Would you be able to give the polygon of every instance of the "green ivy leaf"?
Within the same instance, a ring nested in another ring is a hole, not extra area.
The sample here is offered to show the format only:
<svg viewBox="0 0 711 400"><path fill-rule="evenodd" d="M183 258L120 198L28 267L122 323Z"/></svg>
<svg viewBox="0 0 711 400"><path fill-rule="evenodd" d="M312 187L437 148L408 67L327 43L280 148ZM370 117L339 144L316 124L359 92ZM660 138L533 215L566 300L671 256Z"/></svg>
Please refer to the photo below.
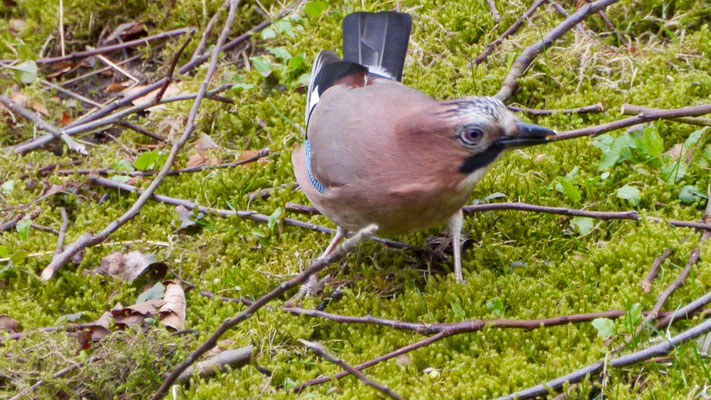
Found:
<svg viewBox="0 0 711 400"><path fill-rule="evenodd" d="M141 153L136 159L133 164L136 169L143 170L150 170L159 168L163 163L167 157L166 153L160 151L154 150L153 151Z"/></svg>
<svg viewBox="0 0 711 400"><path fill-rule="evenodd" d="M268 51L270 52L278 58L282 60L286 61L292 58L292 56L286 48L282 47L278 47L276 48L269 48Z"/></svg>
<svg viewBox="0 0 711 400"><path fill-rule="evenodd" d="M273 27L267 27L261 31L261 38L264 40L266 40L274 38L276 36L276 32Z"/></svg>
<svg viewBox="0 0 711 400"><path fill-rule="evenodd" d="M273 231L282 213L282 210L279 206L270 216L268 222L268 226L269 230Z"/></svg>
<svg viewBox="0 0 711 400"><path fill-rule="evenodd" d="M556 185L556 189L560 192L563 193L571 200L575 203L577 203L581 200L582 196L579 190L568 180L564 178L561 178Z"/></svg>
<svg viewBox="0 0 711 400"><path fill-rule="evenodd" d="M704 127L691 133L685 142L684 145L687 150L689 149L697 143L705 131L706 132L708 129L708 127Z"/></svg>
<svg viewBox="0 0 711 400"><path fill-rule="evenodd" d="M27 84L31 84L36 78L38 69L37 64L32 60L28 60L16 65L11 66L7 67L11 69L15 72L16 79L23 83Z"/></svg>
<svg viewBox="0 0 711 400"><path fill-rule="evenodd" d="M9 181L5 181L0 187L0 190L5 193L10 193L14 190L15 184L15 180L7 180Z"/></svg>
<svg viewBox="0 0 711 400"><path fill-rule="evenodd" d="M662 167L662 179L669 183L675 183L681 180L686 174L688 166L685 162L680 159L678 160L669 159Z"/></svg>
<svg viewBox="0 0 711 400"><path fill-rule="evenodd" d="M592 218L584 217L573 217L570 222L571 227L574 227L578 231L580 235L585 235L592 231L594 227L594 221Z"/></svg>
<svg viewBox="0 0 711 400"><path fill-rule="evenodd" d="M632 206L637 206L641 200L639 188L638 190L635 186L625 185L617 190L617 197L624 200L628 201Z"/></svg>
<svg viewBox="0 0 711 400"><path fill-rule="evenodd" d="M326 2L320 1L312 1L307 4L306 5L304 10L306 15L310 18L317 18L326 10L327 6Z"/></svg>
<svg viewBox="0 0 711 400"><path fill-rule="evenodd" d="M592 325L598 332L598 334L602 337L603 341L608 339L616 334L616 327L615 322L609 319L605 318L598 318L592 321Z"/></svg>
<svg viewBox="0 0 711 400"><path fill-rule="evenodd" d="M150 300L158 300L163 298L165 290L165 286L159 282L152 287L146 291L141 294L136 300L136 304Z"/></svg>
<svg viewBox="0 0 711 400"><path fill-rule="evenodd" d="M687 204L691 204L697 201L702 198L705 198L709 197L705 195L695 186L691 185L686 185L681 188L679 194L679 198L682 203Z"/></svg>
<svg viewBox="0 0 711 400"><path fill-rule="evenodd" d="M32 221L28 219L23 219L19 221L18 221L16 225L16 229L20 234L20 235L23 239L27 239L29 236L29 232Z"/></svg>
<svg viewBox="0 0 711 400"><path fill-rule="evenodd" d="M255 69L264 77L269 76L272 72L272 66L267 60L262 57L251 57L250 59Z"/></svg>
<svg viewBox="0 0 711 400"><path fill-rule="evenodd" d="M112 168L117 171L126 172L130 172L135 170L133 166L127 161L125 160L121 160L113 164Z"/></svg>

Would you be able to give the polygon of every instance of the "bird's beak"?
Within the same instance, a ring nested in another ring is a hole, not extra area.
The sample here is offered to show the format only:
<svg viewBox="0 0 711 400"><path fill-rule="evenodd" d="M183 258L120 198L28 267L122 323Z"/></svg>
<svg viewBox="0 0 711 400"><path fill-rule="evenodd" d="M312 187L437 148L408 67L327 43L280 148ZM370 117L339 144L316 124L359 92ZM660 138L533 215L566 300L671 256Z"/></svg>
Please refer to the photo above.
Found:
<svg viewBox="0 0 711 400"><path fill-rule="evenodd" d="M510 136L500 138L498 142L503 148L524 147L548 143L552 137L556 136L555 131L541 126L518 121L516 123L518 130L518 136Z"/></svg>

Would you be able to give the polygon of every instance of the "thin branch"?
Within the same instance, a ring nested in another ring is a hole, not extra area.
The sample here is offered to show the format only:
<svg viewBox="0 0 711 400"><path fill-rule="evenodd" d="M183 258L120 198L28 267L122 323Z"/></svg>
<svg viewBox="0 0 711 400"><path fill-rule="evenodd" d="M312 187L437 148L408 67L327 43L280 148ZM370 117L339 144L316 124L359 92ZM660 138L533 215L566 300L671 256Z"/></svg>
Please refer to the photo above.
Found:
<svg viewBox="0 0 711 400"><path fill-rule="evenodd" d="M56 248L54 254L56 255L61 253L63 249L66 232L67 228L68 228L69 222L68 216L65 208L60 208L60 212L62 220L63 221L59 231Z"/></svg>
<svg viewBox="0 0 711 400"><path fill-rule="evenodd" d="M699 116L711 113L711 104L705 104L703 105L642 113L636 116L604 124L561 132L550 140L555 141L564 140L587 136L595 136L610 131L661 119L675 119L680 117L693 116Z"/></svg>
<svg viewBox="0 0 711 400"><path fill-rule="evenodd" d="M640 284L641 288L644 293L651 293L652 282L657 276L661 266L664 262L664 261L675 251L671 248L665 250L662 254L655 259L651 267L649 272L643 279ZM686 239L690 236L688 236L684 239Z"/></svg>
<svg viewBox="0 0 711 400"><path fill-rule="evenodd" d="M653 359L654 357L663 356L668 354L682 344L687 342L707 332L711 331L711 320L707 320L694 327L656 345L642 350L613 359L607 363L607 368L619 368L645 361ZM588 375L595 375L601 372L603 367L603 361L599 361L566 375L516 393L494 399L496 400L512 400L516 399L521 400L532 398L549 394L551 390L557 391L563 388L565 384L578 382L582 380Z"/></svg>
<svg viewBox="0 0 711 400"><path fill-rule="evenodd" d="M18 222L27 216L28 219L32 220L39 216L42 211L42 209L38 207L31 212L27 214L18 216L4 223L0 224L0 232L7 231L11 230L15 228Z"/></svg>
<svg viewBox="0 0 711 400"><path fill-rule="evenodd" d="M227 302L235 302L243 304L247 306L251 306L255 301L250 299L244 298L235 298L217 295L209 291L200 291L199 294L210 299L215 298Z"/></svg>
<svg viewBox="0 0 711 400"><path fill-rule="evenodd" d="M201 85L189 114L187 123L183 134L173 146L160 172L147 188L130 208L122 216L115 220L100 232L94 235L86 233L81 236L73 243L66 247L63 252L55 256L48 266L42 271L41 278L48 281L57 270L67 263L74 255L86 248L104 241L114 232L137 215L167 175L176 159L179 152L188 140L195 129L195 121L197 117L197 113L210 81L217 70L217 62L234 17L237 0L232 0L230 8L230 15L213 51L211 61L206 76Z"/></svg>
<svg viewBox="0 0 711 400"><path fill-rule="evenodd" d="M169 85L174 81L173 74L178 62L181 55L194 36L195 32L194 30L191 30L188 36L180 48L176 51L172 60L167 74L164 80L164 82L157 94L154 101L159 103L162 98Z"/></svg>
<svg viewBox="0 0 711 400"><path fill-rule="evenodd" d="M672 312L660 312L659 315L661 319L656 326L658 330L666 329L672 322L682 319L686 319L695 314L701 314L703 318L707 318L709 314L709 310L703 310L699 311L700 309L711 302L711 292L708 292L703 296L684 306Z"/></svg>
<svg viewBox="0 0 711 400"><path fill-rule="evenodd" d="M355 368L347 364L345 361L330 354L322 344L299 339L299 341L321 357L332 363L336 364L353 375L367 385L396 400L403 400L400 396L389 388L378 383L372 380Z"/></svg>
<svg viewBox="0 0 711 400"><path fill-rule="evenodd" d="M54 84L41 78L40 83L68 96L76 99L82 102L90 105L93 107L99 107L103 105L86 97Z"/></svg>
<svg viewBox="0 0 711 400"><path fill-rule="evenodd" d="M546 115L558 114L589 113L600 113L604 111L604 106L600 103L596 104L577 108L565 109L554 110L540 109L533 109L509 105L506 106L510 111L521 112L531 115L539 116Z"/></svg>
<svg viewBox="0 0 711 400"><path fill-rule="evenodd" d="M514 61L510 71L505 78L499 91L495 96L502 101L508 100L512 95L518 86L518 80L536 57L539 54L546 49L551 47L552 43L590 15L618 1L619 0L599 0L592 3L586 4L544 36L543 39L526 48Z"/></svg>
<svg viewBox="0 0 711 400"><path fill-rule="evenodd" d="M645 219L653 222L662 223L667 223L671 226L711 230L711 223L698 222L678 220L670 220L658 217L650 216L642 216L638 212L633 210L625 211L613 211L609 212L599 211L591 211L560 207L543 206L524 203L486 203L488 204L469 205L462 208L463 212L468 213L472 213L499 210L510 210L530 212L535 212L562 215L585 217L603 220L636 220ZM312 206L304 205L293 203L287 203L285 210L310 215L320 214L319 210Z"/></svg>
<svg viewBox="0 0 711 400"><path fill-rule="evenodd" d="M270 197L273 191L288 188L293 192L299 189L298 183L294 182L291 183L283 184L275 188L270 188L264 189L257 191L252 192L248 194L248 201L250 202L257 199L262 199L262 200L266 199Z"/></svg>
<svg viewBox="0 0 711 400"><path fill-rule="evenodd" d="M186 369L178 378L178 382L188 382L192 377L197 369L199 378L205 378L213 376L218 372L224 372L228 368L235 369L247 363L251 360L253 352L253 346L249 345L238 349L228 350L223 351L207 360L198 363Z"/></svg>
<svg viewBox="0 0 711 400"><path fill-rule="evenodd" d="M561 5L554 0L547 0L547 3L551 5L557 12L563 16L563 17L568 18L570 15ZM579 32L581 34L586 37L589 37L588 33L586 32L580 24L576 24L576 28Z"/></svg>
<svg viewBox="0 0 711 400"><path fill-rule="evenodd" d="M34 61L38 64L49 64L62 61L75 60L97 55L109 53L115 51L137 46L145 45L151 42L166 39L177 36L180 36L188 32L189 28L180 28L166 32L118 44L75 53L63 56L55 57L41 58ZM17 61L15 60L0 60L0 64L11 64Z"/></svg>
<svg viewBox="0 0 711 400"><path fill-rule="evenodd" d="M4 95L0 95L0 103L12 111L20 115L33 123L37 127L50 133L50 138L59 138L63 140L70 150L75 151L83 155L88 155L88 153L85 146L75 141L65 133L65 132L43 120L40 116L16 103L11 99Z"/></svg>
<svg viewBox="0 0 711 400"><path fill-rule="evenodd" d="M237 315L224 321L213 334L194 351L167 376L161 386L152 397L153 400L161 399L167 392L169 388L186 368L193 364L199 357L214 347L221 336L226 332L246 320L272 300L280 296L292 288L301 284L330 264L339 260L347 254L356 245L373 234L378 229L374 224L365 228L346 241L334 251L325 257L316 259L311 265L295 278L281 284L257 300L245 310Z"/></svg>
<svg viewBox="0 0 711 400"><path fill-rule="evenodd" d="M112 67L106 66L108 67L103 67L99 69L91 71L86 73L67 80L60 83L65 86L78 81L109 70ZM139 59L144 55L139 54L116 63L116 65L123 65ZM158 50L158 48L161 48L165 45L160 45L154 50Z"/></svg>
<svg viewBox="0 0 711 400"><path fill-rule="evenodd" d="M608 27L611 30L615 33L618 38L619 42L622 46L627 47L628 43L626 39L623 35L621 35L617 28L614 24L608 17L604 10L601 10L597 12L603 21Z"/></svg>
<svg viewBox="0 0 711 400"><path fill-rule="evenodd" d="M626 115L635 115L645 113L649 113L663 111L665 110L661 109L629 104L623 104L620 110L621 114ZM673 118L673 120L690 124L704 126L711 126L711 118L689 117L680 117L676 118Z"/></svg>
<svg viewBox="0 0 711 400"><path fill-rule="evenodd" d="M203 54L205 48L209 37L215 24L217 21L222 9L227 9L229 6L229 0L226 0L223 4L220 10L214 13L212 17L209 21L204 30L200 41L191 58L191 61L194 60Z"/></svg>
<svg viewBox="0 0 711 400"><path fill-rule="evenodd" d="M231 210L220 209L200 206L191 201L157 194L153 194L151 198L156 201L176 206L180 205L192 210L195 209L207 215L218 215L222 217L237 217L242 219L246 219L261 223L268 223L270 218L269 216L251 211ZM141 194L145 192L135 186L96 176L91 176L86 180L92 184L108 188L138 193ZM315 224L294 219L286 218L281 221L286 225L307 229L331 235L334 235L334 230L330 228ZM416 251L426 251L428 250L410 244L383 238L373 237L373 241L395 248L404 248Z"/></svg>
<svg viewBox="0 0 711 400"><path fill-rule="evenodd" d="M163 137L155 134L140 126L124 120L118 120L118 124L139 133L159 142L164 142L167 140Z"/></svg>
<svg viewBox="0 0 711 400"><path fill-rule="evenodd" d="M483 52L477 56L473 62L473 65L478 65L484 61L506 38L516 32L525 21L531 18L536 9L543 3L547 2L547 0L536 0L527 11L504 32L497 38L486 46Z"/></svg>
<svg viewBox="0 0 711 400"><path fill-rule="evenodd" d="M92 356L85 360L63 369L59 371L52 375L53 379L59 378L87 364L92 363L101 359L101 357L97 356ZM22 391L16 395L7 400L18 400L23 398L43 384L44 380L38 380L37 382L28 388Z"/></svg>
<svg viewBox="0 0 711 400"><path fill-rule="evenodd" d="M452 335L453 333L449 331L443 331L435 335L431 336L407 346L402 347L394 351L379 357L354 366L354 369L361 370L401 355L429 345ZM348 371L342 371L332 377L326 376L318 377L307 381L291 389L294 393L298 393L311 386L331 381L335 379L339 379L350 374Z"/></svg>
<svg viewBox="0 0 711 400"><path fill-rule="evenodd" d="M60 48L61 56L64 57L65 55L65 47L64 20L63 22L64 17L64 13L63 0L59 0L59 22L58 20L59 28Z"/></svg>
<svg viewBox="0 0 711 400"><path fill-rule="evenodd" d="M130 105L134 100L143 96L161 87L165 81L165 77L154 83L143 88L143 89L112 103L108 106L82 121L83 124L105 116L120 108ZM254 34L262 30L273 23L271 20L266 20L256 26L249 32L245 33L229 42L224 45L222 50L226 52L249 39ZM210 57L210 53L206 53L192 60L178 69L178 74L185 74L206 61ZM280 16L288 14L289 10L285 10ZM70 123L69 128L80 124L79 123L74 125Z"/></svg>
<svg viewBox="0 0 711 400"><path fill-rule="evenodd" d="M700 238L697 247L692 250L689 258L683 269L672 283L662 292L657 296L657 300L650 314L641 322L637 328L634 336L638 336L649 323L657 318L659 312L669 297L675 290L683 284L690 273L692 266L700 259L700 248L703 243L711 237L711 230L707 230Z"/></svg>
<svg viewBox="0 0 711 400"><path fill-rule="evenodd" d="M501 21L501 17L496 7L494 0L486 0L489 6L491 14L496 23L498 23Z"/></svg>
<svg viewBox="0 0 711 400"><path fill-rule="evenodd" d="M158 104L153 101L144 102L101 119L95 120L73 127L69 125L61 131L68 136L73 136L112 124L119 123L123 117L138 112L146 110L161 104L192 99L197 98L197 93L191 94L179 95L167 98L163 98ZM4 148L7 151L13 151L19 154L24 154L42 147L54 140L54 135L46 135L22 143L17 145ZM210 98L214 95L232 87L232 85L225 85L210 91L204 96Z"/></svg>
<svg viewBox="0 0 711 400"><path fill-rule="evenodd" d="M52 234L59 235L59 232L54 229L50 227L45 226L34 223L31 223L30 226L31 227L35 229L50 233Z"/></svg>
<svg viewBox="0 0 711 400"><path fill-rule="evenodd" d="M612 310L600 312L576 314L540 319L523 320L507 319L485 320L469 320L447 323L417 323L378 318L372 316L358 317L340 315L317 310L309 310L297 307L284 307L283 311L293 314L325 319L340 323L378 325L400 330L406 330L425 335L439 334L446 331L456 334L475 332L487 328L532 330L542 328L577 323L589 322L599 318L615 319L628 315L628 310ZM676 319L690 318L700 307L690 312L676 312ZM671 317L675 315L675 311L662 311L656 313L656 317ZM645 311L642 315L651 315L652 311Z"/></svg>

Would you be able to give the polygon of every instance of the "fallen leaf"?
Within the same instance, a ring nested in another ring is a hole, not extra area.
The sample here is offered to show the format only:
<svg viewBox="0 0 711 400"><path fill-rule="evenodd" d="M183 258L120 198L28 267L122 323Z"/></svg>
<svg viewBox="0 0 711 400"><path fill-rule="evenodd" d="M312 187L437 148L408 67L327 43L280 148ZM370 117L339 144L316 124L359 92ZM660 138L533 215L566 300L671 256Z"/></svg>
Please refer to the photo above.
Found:
<svg viewBox="0 0 711 400"><path fill-rule="evenodd" d="M135 106L153 101L160 88L158 88L142 96L137 98L132 101ZM163 96L163 98L171 97L182 93L182 87L181 83L170 83L168 86ZM142 90L147 86L144 85L140 85L127 89L122 92L122 97L128 97ZM158 111L166 108L165 103L149 108L148 111Z"/></svg>
<svg viewBox="0 0 711 400"><path fill-rule="evenodd" d="M139 303L150 300L158 300L163 298L165 291L165 286L159 282L154 285L146 290L137 298L136 303Z"/></svg>
<svg viewBox="0 0 711 400"><path fill-rule="evenodd" d="M159 312L160 318L164 325L177 331L181 331L184 330L185 324L186 306L185 301L185 295L183 289L177 281L168 281L164 298L165 304L161 307Z"/></svg>
<svg viewBox="0 0 711 400"><path fill-rule="evenodd" d="M111 333L109 327L112 320L112 316L111 312L104 312L100 318L94 322L87 326L87 330L91 332L89 339L93 341L97 341Z"/></svg>
<svg viewBox="0 0 711 400"><path fill-rule="evenodd" d="M155 254L146 254L139 251L133 251L128 253L115 252L102 258L100 266L91 271L94 274L100 274L117 277L120 281L127 282L131 282L151 269L160 275L164 274L167 267L164 263L157 262Z"/></svg>
<svg viewBox="0 0 711 400"><path fill-rule="evenodd" d="M60 122L62 126L66 126L70 124L74 121L73 117L68 113L67 112L63 112Z"/></svg>
<svg viewBox="0 0 711 400"><path fill-rule="evenodd" d="M198 220L204 218L204 214L200 212L196 214L194 211L187 208L181 205L177 205L175 210L178 215L178 219L181 225L176 228L179 230L184 230L191 227L196 225ZM175 226L175 222L173 225Z"/></svg>
<svg viewBox="0 0 711 400"><path fill-rule="evenodd" d="M142 23L135 21L121 24L113 30L111 34L104 40L103 39L102 44L106 44L110 43L119 39L122 41L130 40L146 32L145 27Z"/></svg>
<svg viewBox="0 0 711 400"><path fill-rule="evenodd" d="M146 301L127 307L119 309L115 309L110 312L114 318L114 323L121 328L137 325L142 325L145 321L146 318L152 318L156 316L159 308L165 303L163 300L158 300L155 299Z"/></svg>
<svg viewBox="0 0 711 400"><path fill-rule="evenodd" d="M243 150L239 155L236 160L236 162L238 162L246 160L254 157L258 155L260 151L256 150ZM251 164L245 164L244 166L248 168L251 167Z"/></svg>
<svg viewBox="0 0 711 400"><path fill-rule="evenodd" d="M31 108L40 113L46 116L50 114L47 108L44 103L43 103L38 100L31 100L29 103L30 108Z"/></svg>
<svg viewBox="0 0 711 400"><path fill-rule="evenodd" d="M12 92L10 96L13 102L14 102L21 106L26 106L27 102L27 98L21 91L17 90Z"/></svg>
<svg viewBox="0 0 711 400"><path fill-rule="evenodd" d="M18 321L10 317L6 314L2 314L0 317L0 332L5 331L11 333L17 333L17 329L19 325Z"/></svg>
<svg viewBox="0 0 711 400"><path fill-rule="evenodd" d="M120 92L125 90L130 86L133 81L131 80L126 80L128 81L120 82L110 83L104 91L106 93L111 93Z"/></svg>
<svg viewBox="0 0 711 400"><path fill-rule="evenodd" d="M209 151L212 150L219 149L219 147L213 139L209 135L202 133L198 139L195 144L195 148L202 157L207 159L209 155Z"/></svg>
<svg viewBox="0 0 711 400"><path fill-rule="evenodd" d="M190 155L186 164L186 168L188 168L204 165L206 162L208 160L199 153L194 153Z"/></svg>

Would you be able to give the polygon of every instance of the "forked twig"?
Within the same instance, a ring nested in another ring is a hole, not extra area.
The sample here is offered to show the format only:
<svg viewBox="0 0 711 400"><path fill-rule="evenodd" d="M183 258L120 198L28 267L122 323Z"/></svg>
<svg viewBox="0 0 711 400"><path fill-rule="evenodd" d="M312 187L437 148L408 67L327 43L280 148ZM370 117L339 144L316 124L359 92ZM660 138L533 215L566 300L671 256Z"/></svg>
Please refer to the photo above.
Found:
<svg viewBox="0 0 711 400"><path fill-rule="evenodd" d="M219 339L224 333L246 320L272 300L280 296L290 289L301 284L330 264L339 260L343 257L355 246L375 233L377 226L372 225L363 229L351 238L345 240L343 244L325 257L316 259L311 265L295 278L281 284L257 300L253 304L237 315L224 321L216 331L195 350L167 376L160 387L152 397L152 400L157 400L163 397L182 372L196 361L202 355L214 347Z"/></svg>
<svg viewBox="0 0 711 400"><path fill-rule="evenodd" d="M234 17L237 0L232 0L227 22L212 53L212 58L206 76L201 85L189 114L187 123L182 136L173 146L160 172L147 188L130 208L122 216L115 220L100 232L94 235L86 233L79 237L76 241L65 248L63 252L55 256L50 263L42 272L41 277L45 280L50 279L58 269L64 265L76 254L87 247L95 245L105 240L114 232L137 215L142 207L150 198L166 176L174 163L179 152L190 137L195 128L195 121L197 117L197 113L210 81L217 70L217 62Z"/></svg>

